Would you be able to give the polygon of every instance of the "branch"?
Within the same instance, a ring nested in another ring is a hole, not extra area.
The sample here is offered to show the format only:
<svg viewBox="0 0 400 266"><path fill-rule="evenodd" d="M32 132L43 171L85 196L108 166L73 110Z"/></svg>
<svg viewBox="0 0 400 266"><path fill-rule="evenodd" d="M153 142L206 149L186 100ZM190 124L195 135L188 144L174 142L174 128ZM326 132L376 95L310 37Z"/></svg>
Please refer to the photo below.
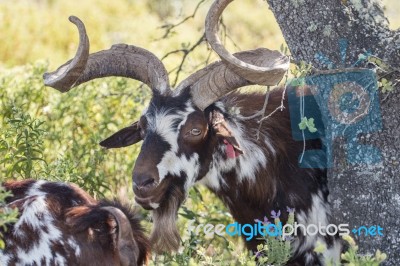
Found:
<svg viewBox="0 0 400 266"><path fill-rule="evenodd" d="M183 53L182 59L177 68L175 68L170 72L168 73L176 72L176 75L174 80L172 84L171 83L172 87L175 87L178 81L179 77L180 74L183 68L183 66L186 60L188 55L196 49L205 39L205 34L203 34L197 42L190 47L189 48L185 48L179 49L169 52L162 57L161 60L161 61L165 59L169 56L173 54L179 53Z"/></svg>
<svg viewBox="0 0 400 266"><path fill-rule="evenodd" d="M173 29L181 25L191 18L194 18L199 8L206 0L203 0L199 1L194 10L192 14L186 17L182 20L179 22L175 24L166 24L160 27L160 28L165 29L165 32L163 36L157 40L168 38Z"/></svg>

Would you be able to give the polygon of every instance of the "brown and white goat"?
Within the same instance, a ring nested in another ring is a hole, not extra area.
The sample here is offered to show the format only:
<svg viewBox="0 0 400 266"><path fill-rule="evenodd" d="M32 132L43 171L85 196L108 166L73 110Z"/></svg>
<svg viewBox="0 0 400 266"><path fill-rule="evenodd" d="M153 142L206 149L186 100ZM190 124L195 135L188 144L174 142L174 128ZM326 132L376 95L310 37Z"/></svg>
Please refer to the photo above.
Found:
<svg viewBox="0 0 400 266"><path fill-rule="evenodd" d="M221 44L216 33L220 15L231 0L217 0L211 7L206 20L206 37L211 46L223 60L209 65L193 74L172 90L169 85L167 72L160 60L147 50L131 45L114 45L111 49L89 54L89 43L83 23L75 17L70 18L80 31L80 43L76 56L54 72L44 74L45 84L63 92L92 79L108 76L119 76L128 77L142 81L152 89L153 95L148 107L143 113L140 120L114 134L100 144L108 149L128 146L143 140L142 147L133 171L133 187L136 201L145 208L153 210L154 225L151 240L156 250L176 250L179 245L179 235L175 225L178 209L195 183L202 183L214 192L227 205L235 219L241 224L252 223L275 210L284 210L288 207L295 208L297 222L303 224L327 225L329 221L329 211L326 169L300 168L298 158L303 148L303 142L295 142L291 136L290 121L286 100L280 111L272 113L281 103L283 91L278 89L271 92L268 97L268 103L265 113L260 113L266 98L265 93L252 94L228 93L240 87L253 84L274 85L281 79L289 65L289 59L278 52L265 49L259 49L232 54L228 53ZM291 265L322 265L327 258L339 259L340 245L333 236L299 236L294 241ZM323 255L314 252L317 241L325 243L327 248ZM254 239L246 243L249 249L255 250L260 240ZM307 147L316 147L320 145L317 141L308 141ZM260 117L268 114L272 115L260 124ZM282 221L288 216L283 211Z"/></svg>
<svg viewBox="0 0 400 266"><path fill-rule="evenodd" d="M17 222L9 226L6 232L0 228L6 245L4 250L0 250L0 265L124 265L129 266L142 265L146 263L149 252L149 242L144 233L136 214L116 201L97 201L76 185L57 182L27 180L8 182L2 185L14 195L6 199L7 207L18 208L20 214Z"/></svg>

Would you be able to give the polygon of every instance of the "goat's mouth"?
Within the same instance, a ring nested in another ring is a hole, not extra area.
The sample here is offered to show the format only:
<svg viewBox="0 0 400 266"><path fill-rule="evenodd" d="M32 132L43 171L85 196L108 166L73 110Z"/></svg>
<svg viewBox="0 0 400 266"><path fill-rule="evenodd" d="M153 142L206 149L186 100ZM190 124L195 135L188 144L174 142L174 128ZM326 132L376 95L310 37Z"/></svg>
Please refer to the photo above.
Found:
<svg viewBox="0 0 400 266"><path fill-rule="evenodd" d="M163 180L163 181L156 185L148 186L150 187L138 188L134 188L135 200L140 206L147 210L154 210L160 207L160 203L164 201L168 190L168 188L171 184L170 180Z"/></svg>

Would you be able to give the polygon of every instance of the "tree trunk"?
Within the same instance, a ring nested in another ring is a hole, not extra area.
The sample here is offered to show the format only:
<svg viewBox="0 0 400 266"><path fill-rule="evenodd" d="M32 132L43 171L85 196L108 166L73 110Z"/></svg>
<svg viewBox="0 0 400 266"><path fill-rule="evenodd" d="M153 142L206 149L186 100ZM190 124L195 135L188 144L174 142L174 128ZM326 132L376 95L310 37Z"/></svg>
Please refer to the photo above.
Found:
<svg viewBox="0 0 400 266"><path fill-rule="evenodd" d="M380 130L374 130L357 132L352 140L343 137L334 139L332 157L333 167L329 168L329 177L330 199L333 208L332 212L336 223L348 223L351 229L364 225L368 226L377 225L382 226L384 236L365 236L355 237L359 245L361 253L371 253L378 249L388 254L387 265L400 265L400 235L399 231L400 221L400 92L397 83L395 88L390 94L378 92L379 96L381 124ZM297 61L303 60L310 63L318 69L337 68L343 69L353 65L359 59L359 55L367 52L376 56L388 63L393 68L400 68L400 31L391 31L388 26L388 22L377 0L267 0L280 26L293 58ZM351 142L356 142L371 145L380 151L380 160L369 164L361 163L353 164L344 159L347 146ZM392 80L399 79L399 70L388 73L387 78ZM320 101L320 107L326 109L326 102Z"/></svg>

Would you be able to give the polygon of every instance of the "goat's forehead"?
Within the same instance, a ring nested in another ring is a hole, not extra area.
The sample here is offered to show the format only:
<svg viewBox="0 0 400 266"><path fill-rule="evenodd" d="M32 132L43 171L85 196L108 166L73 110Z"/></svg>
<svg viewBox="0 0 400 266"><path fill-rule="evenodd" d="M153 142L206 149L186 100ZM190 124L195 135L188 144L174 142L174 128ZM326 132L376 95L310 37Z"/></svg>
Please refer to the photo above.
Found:
<svg viewBox="0 0 400 266"><path fill-rule="evenodd" d="M151 108L151 106L147 109L144 115L147 121L147 129L154 131L162 135L165 132L172 130L177 130L185 123L187 119L190 114L196 111L191 101L189 100L184 103L178 106L159 106Z"/></svg>

